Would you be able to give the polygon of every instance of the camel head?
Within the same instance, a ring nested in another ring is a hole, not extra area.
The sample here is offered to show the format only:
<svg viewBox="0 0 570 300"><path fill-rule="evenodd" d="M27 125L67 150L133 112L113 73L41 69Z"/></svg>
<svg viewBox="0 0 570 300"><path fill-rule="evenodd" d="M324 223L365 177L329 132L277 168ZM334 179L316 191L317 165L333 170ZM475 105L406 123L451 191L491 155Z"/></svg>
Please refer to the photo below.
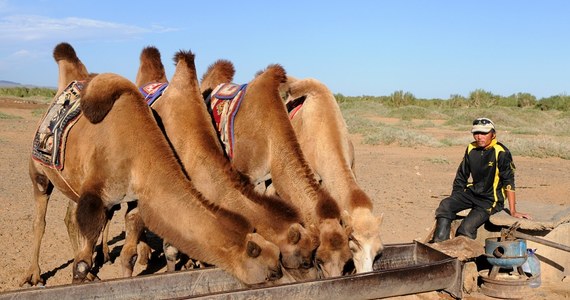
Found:
<svg viewBox="0 0 570 300"><path fill-rule="evenodd" d="M236 266L235 274L240 280L249 285L253 285L278 280L283 276L280 260L280 252L278 247L274 244L268 241L260 235L256 233L249 233L246 237L241 259L233 260L236 262L240 262L240 265Z"/></svg>
<svg viewBox="0 0 570 300"><path fill-rule="evenodd" d="M353 230L349 226L343 227L338 219L324 219L319 224L318 229L320 241L320 244L316 252L315 259L316 267L320 270L322 277L326 278L331 277L341 276L345 265L352 257L352 254L348 245L348 238Z"/></svg>
<svg viewBox="0 0 570 300"><path fill-rule="evenodd" d="M343 221L351 226L353 230L349 240L349 246L353 256L354 265L357 273L372 272L374 260L378 255L380 255L384 248L380 234L380 228L382 221L382 216L377 217L372 214L371 210L364 208L356 208L350 216L346 210L343 214Z"/></svg>
<svg viewBox="0 0 570 300"><path fill-rule="evenodd" d="M159 51L155 46L149 46L144 48L141 52L140 57L140 63L135 82L136 86L140 87L148 83L155 82L167 82L167 80L164 66L161 60L161 55Z"/></svg>
<svg viewBox="0 0 570 300"><path fill-rule="evenodd" d="M316 231L308 229L297 223L292 223L277 244L279 245L281 252L283 266L288 269L299 269L297 268L307 269L312 267L313 252L319 246L318 234Z"/></svg>

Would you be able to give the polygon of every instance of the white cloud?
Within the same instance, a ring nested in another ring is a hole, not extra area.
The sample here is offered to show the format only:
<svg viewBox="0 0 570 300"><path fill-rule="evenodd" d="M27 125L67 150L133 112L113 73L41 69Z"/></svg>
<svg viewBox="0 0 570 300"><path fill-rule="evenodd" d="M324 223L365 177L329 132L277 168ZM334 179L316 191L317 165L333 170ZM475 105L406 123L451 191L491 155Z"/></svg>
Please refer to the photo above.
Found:
<svg viewBox="0 0 570 300"><path fill-rule="evenodd" d="M22 58L33 58L38 57L37 53L32 52L28 50L22 49L11 54L10 57L13 58L21 59Z"/></svg>
<svg viewBox="0 0 570 300"><path fill-rule="evenodd" d="M12 15L0 18L0 34L4 42L20 42L43 41L61 40L62 38L71 39L69 38L87 40L95 38L110 39L125 39L138 38L144 34L165 32L178 30L173 28L167 28L154 25L148 28L125 24L102 21L98 20L72 17L57 19L35 15Z"/></svg>

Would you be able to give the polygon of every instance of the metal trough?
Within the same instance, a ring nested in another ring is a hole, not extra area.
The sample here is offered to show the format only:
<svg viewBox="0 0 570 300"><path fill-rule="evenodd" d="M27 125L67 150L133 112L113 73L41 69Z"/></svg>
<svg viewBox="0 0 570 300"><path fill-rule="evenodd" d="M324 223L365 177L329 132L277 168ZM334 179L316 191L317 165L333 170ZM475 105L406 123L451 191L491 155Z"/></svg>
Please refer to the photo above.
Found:
<svg viewBox="0 0 570 300"><path fill-rule="evenodd" d="M288 299L373 299L440 290L444 290L458 298L462 298L462 266L460 261L418 242L386 245L382 256L374 262L374 272L265 287L250 288L237 281L234 277L217 268L211 268L170 273L147 275L75 285L68 285L12 291L0 294L0 299L106 299L169 299L173 298L222 299L265 299L269 298Z"/></svg>

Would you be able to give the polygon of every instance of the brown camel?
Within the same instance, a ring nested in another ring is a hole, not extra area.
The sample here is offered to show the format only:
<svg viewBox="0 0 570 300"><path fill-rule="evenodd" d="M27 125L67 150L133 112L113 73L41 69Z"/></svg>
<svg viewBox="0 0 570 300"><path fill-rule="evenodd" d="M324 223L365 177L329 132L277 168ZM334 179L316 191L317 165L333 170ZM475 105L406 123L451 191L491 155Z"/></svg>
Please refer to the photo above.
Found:
<svg viewBox="0 0 570 300"><path fill-rule="evenodd" d="M70 78L78 80L86 80L89 76L86 68L77 56L75 51L72 46L67 43L59 43L54 50L54 58L58 64L59 69L58 90L56 95L60 95L66 87ZM144 237L140 235L127 234L125 245L121 252L122 272L124 277L131 276L135 262L139 256L139 263L145 265L150 257L151 250ZM76 200L79 196L77 191L71 190L69 195L70 199L68 205L65 218L65 222L72 247L73 253L77 253L79 245L77 227L75 219L77 205ZM23 278L21 285L29 282L36 284L43 281L39 276L39 254L41 242L45 226L44 220L36 220L35 226L42 231L42 235L34 234L33 253L34 251L33 262L29 274L30 278ZM129 202L127 211L125 215L125 226L128 228L127 232L139 232L136 228L142 226L138 220L132 216L136 213L136 202ZM103 259L103 263L110 262L109 248L108 243L109 223L105 222L101 240ZM118 205L107 211L107 222L113 216L114 212L121 207ZM137 241L141 241L139 249L140 255L137 255ZM39 206L42 210L47 209L47 206ZM47 194L49 198L51 192Z"/></svg>
<svg viewBox="0 0 570 300"><path fill-rule="evenodd" d="M80 236L81 246L75 257L73 265L73 283L84 282L91 267L93 249L106 220L106 210L120 203L138 200L139 212L142 220L147 227L186 253L196 258L216 265L247 284L257 284L277 279L282 276L278 247L255 232L253 226L242 216L224 209L208 201L197 191L186 177L168 143L135 85L119 75L107 73L94 76L84 83L81 93L81 114L67 137L63 169L50 168L34 160L30 164L30 175L38 208L45 207L54 186L77 203L76 220ZM77 57L66 57L64 53L53 53L60 68L60 82L69 82L83 74L77 73L78 67L66 71L61 65L80 66ZM24 280L35 285L39 279L39 266L33 264ZM36 223L45 221L45 210L37 209ZM35 226L33 234L41 236L43 229Z"/></svg>
<svg viewBox="0 0 570 300"><path fill-rule="evenodd" d="M320 187L304 157L278 91L279 85L287 80L285 70L279 65L271 65L265 71L262 76L258 76L247 85L239 110L235 116L234 127L234 136L231 159L233 167L246 176L260 190L264 189L266 180L271 179L278 195L296 206L301 210L305 224L317 228L320 244L315 254L315 262L324 277L341 276L345 264L352 258L348 244L351 228L342 224L340 208L332 197ZM211 83L225 82L221 80L203 80L201 87L202 94L208 95L217 87Z"/></svg>
<svg viewBox="0 0 570 300"><path fill-rule="evenodd" d="M308 79L298 80L288 77L286 94L287 96L286 105L290 113L291 122L296 133L303 152L309 164L318 177L319 181L344 210L348 211L351 217L351 224L353 229L352 238L349 243L353 256L354 265L357 273L372 271L374 259L383 249L380 233L380 228L382 217L376 217L373 213L373 203L366 193L359 187L354 170L354 150L345 121L332 92L322 83L314 79Z"/></svg>
<svg viewBox="0 0 570 300"><path fill-rule="evenodd" d="M255 193L251 184L242 180L237 172L232 167L221 146L199 89L194 63L194 56L189 53L181 52L176 55L176 69L171 82L161 96L151 105L163 129L185 170L198 190L208 199L225 208L242 214L253 223L259 233L280 247L283 265L287 268L311 268L312 251L317 247L317 237L302 226L300 214L296 207L276 197L263 196ZM166 77L159 51L154 47L147 47L141 52L139 69L136 78L136 86L143 87L149 83L153 84L166 82ZM215 75L231 80L235 71L232 62L221 60L209 67L203 78L207 80ZM174 263L169 263L171 269ZM170 257L169 262L174 259Z"/></svg>

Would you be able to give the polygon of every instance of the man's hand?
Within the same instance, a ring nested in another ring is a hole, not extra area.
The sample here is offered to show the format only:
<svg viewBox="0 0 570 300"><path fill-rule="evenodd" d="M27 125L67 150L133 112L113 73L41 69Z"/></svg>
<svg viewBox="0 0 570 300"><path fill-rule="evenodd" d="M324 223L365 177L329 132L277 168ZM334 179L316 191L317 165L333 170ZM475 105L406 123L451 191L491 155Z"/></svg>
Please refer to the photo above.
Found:
<svg viewBox="0 0 570 300"><path fill-rule="evenodd" d="M532 216L531 218L530 214L517 212L513 212L515 213L511 213L511 217L512 216L516 218L522 218L530 220L532 220Z"/></svg>

